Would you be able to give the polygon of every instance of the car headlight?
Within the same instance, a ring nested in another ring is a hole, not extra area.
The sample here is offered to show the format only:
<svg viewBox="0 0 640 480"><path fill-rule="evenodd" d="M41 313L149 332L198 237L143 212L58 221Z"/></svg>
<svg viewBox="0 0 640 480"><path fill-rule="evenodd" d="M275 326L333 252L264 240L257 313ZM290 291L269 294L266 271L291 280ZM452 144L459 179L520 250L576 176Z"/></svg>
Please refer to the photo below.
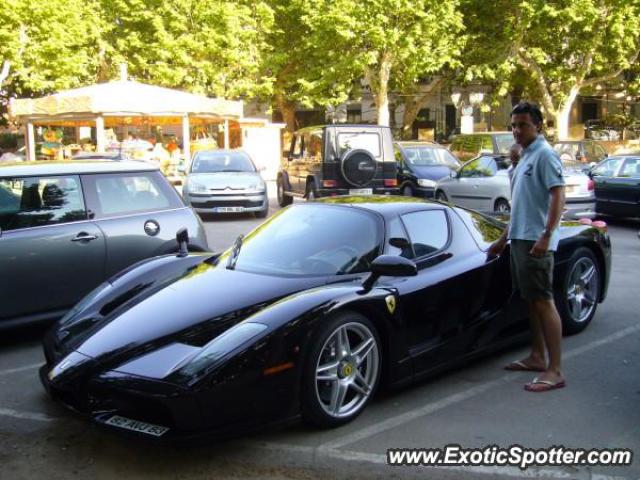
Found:
<svg viewBox="0 0 640 480"><path fill-rule="evenodd" d="M189 180L187 188L187 192L199 193L203 193L207 191L207 189L205 185L196 182L190 181Z"/></svg>
<svg viewBox="0 0 640 480"><path fill-rule="evenodd" d="M181 373L190 375L196 373L213 366L229 353L245 344L257 336L265 330L267 326L261 323L253 322L241 322L214 339L202 348L202 350L195 356L181 369Z"/></svg>
<svg viewBox="0 0 640 480"><path fill-rule="evenodd" d="M265 191L266 187L266 185L264 181L260 181L260 182L253 184L249 185L248 190L254 191L261 192Z"/></svg>
<svg viewBox="0 0 640 480"><path fill-rule="evenodd" d="M429 187L433 188L436 186L437 182L433 180L427 179L418 179L417 183L418 183L419 186L424 187Z"/></svg>

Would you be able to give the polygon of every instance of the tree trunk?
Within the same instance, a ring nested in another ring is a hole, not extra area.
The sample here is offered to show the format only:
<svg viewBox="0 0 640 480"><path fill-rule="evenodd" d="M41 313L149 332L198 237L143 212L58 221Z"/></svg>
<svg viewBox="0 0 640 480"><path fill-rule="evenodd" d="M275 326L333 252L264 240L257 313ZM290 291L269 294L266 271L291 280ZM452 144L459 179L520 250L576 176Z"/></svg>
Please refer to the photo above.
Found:
<svg viewBox="0 0 640 480"><path fill-rule="evenodd" d="M573 87L565 100L562 104L561 104L555 113L556 129L556 140L565 140L569 138L569 118L573 104L577 96L580 89L579 87Z"/></svg>
<svg viewBox="0 0 640 480"><path fill-rule="evenodd" d="M427 102L435 89L441 84L442 80L441 78L435 78L424 89L419 92L416 92L416 96L411 98L406 102L403 117L403 122L401 135L402 139L407 140L411 139L413 135L413 131L412 126L419 112Z"/></svg>
<svg viewBox="0 0 640 480"><path fill-rule="evenodd" d="M275 101L277 110L281 113L284 123L286 123L286 131L292 132L296 130L296 118L295 120L296 103L286 99L281 95L275 95Z"/></svg>
<svg viewBox="0 0 640 480"><path fill-rule="evenodd" d="M377 64L375 72L368 68L365 75L371 88L372 93L374 98L377 115L377 124L383 126L390 126L390 118L388 92L388 86L392 64L391 55L386 52L381 55Z"/></svg>
<svg viewBox="0 0 640 480"><path fill-rule="evenodd" d="M7 60L5 60L2 65L2 69L0 72L0 86L3 86L2 85L7 78L9 74L10 68L10 62Z"/></svg>

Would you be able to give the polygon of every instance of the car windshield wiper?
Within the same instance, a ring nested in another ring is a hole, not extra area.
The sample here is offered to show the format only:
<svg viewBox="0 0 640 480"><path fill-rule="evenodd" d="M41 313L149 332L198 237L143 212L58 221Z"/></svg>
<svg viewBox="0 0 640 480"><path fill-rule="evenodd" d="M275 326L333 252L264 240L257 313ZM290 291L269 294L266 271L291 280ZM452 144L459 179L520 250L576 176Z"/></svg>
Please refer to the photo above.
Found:
<svg viewBox="0 0 640 480"><path fill-rule="evenodd" d="M244 235L240 234L236 239L232 248L231 253L227 262L226 268L231 270L235 269L236 262L243 243Z"/></svg>

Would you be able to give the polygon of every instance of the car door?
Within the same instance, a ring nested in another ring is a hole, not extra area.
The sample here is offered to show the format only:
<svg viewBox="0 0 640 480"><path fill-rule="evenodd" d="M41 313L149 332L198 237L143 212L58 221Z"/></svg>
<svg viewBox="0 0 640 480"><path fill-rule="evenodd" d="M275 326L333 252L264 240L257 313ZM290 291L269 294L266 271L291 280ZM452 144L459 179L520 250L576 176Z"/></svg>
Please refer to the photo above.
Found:
<svg viewBox="0 0 640 480"><path fill-rule="evenodd" d="M591 176L594 182L594 190L596 198L596 210L598 213L611 214L617 214L617 203L616 199L619 194L619 188L615 179L618 172L622 166L624 159L620 157L614 157L602 162L591 171Z"/></svg>
<svg viewBox="0 0 640 480"><path fill-rule="evenodd" d="M0 189L11 194L9 201L5 198L0 206L0 277L2 285L0 289L0 319L19 319L24 320L59 316L104 280L105 264L105 239L97 225L89 218L79 177L74 175L0 178Z"/></svg>
<svg viewBox="0 0 640 480"><path fill-rule="evenodd" d="M321 173L322 165L322 130L306 132L302 135L302 148L298 172L298 187L301 192L305 192L307 185L307 179L312 178L319 182L322 177ZM316 188L320 188L323 186L317 183Z"/></svg>
<svg viewBox="0 0 640 480"><path fill-rule="evenodd" d="M614 194L611 199L611 203L614 204L615 210L620 216L640 217L640 157L631 157L625 159L623 164L617 176L611 179L612 186L616 186L612 190Z"/></svg>
<svg viewBox="0 0 640 480"><path fill-rule="evenodd" d="M447 183L448 191L448 196L451 202L457 205L473 209L482 209L487 206L489 202L486 198L485 188L480 186L485 184L487 177L491 177L490 164L491 157L479 157L469 162L463 166L456 177L452 181Z"/></svg>
<svg viewBox="0 0 640 480"><path fill-rule="evenodd" d="M83 183L86 187L87 203L106 241L106 275L110 276L139 261L154 256L168 253L167 248L173 245L177 230L185 226L186 216L181 212L187 212L176 191L168 183L159 171L142 171L88 175L83 176Z"/></svg>
<svg viewBox="0 0 640 480"><path fill-rule="evenodd" d="M407 277L396 283L402 304L402 313L406 328L406 341L415 372L419 374L465 351L468 346L470 332L464 331L471 320L478 317L484 295L481 291L487 288L486 282L481 281L481 269L474 269L466 255L454 255L451 251L457 251L454 220L446 209L431 209L406 213L400 217L410 243L410 249L404 249L401 255L413 258L419 268L416 277ZM476 251L477 256L474 260L482 264L480 251Z"/></svg>

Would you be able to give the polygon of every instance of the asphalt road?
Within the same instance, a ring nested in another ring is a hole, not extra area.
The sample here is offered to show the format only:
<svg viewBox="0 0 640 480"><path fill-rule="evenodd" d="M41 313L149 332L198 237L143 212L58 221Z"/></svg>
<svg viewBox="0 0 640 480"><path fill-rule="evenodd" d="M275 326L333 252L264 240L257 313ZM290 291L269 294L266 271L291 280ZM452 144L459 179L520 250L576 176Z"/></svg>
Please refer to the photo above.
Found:
<svg viewBox="0 0 640 480"><path fill-rule="evenodd" d="M608 299L600 305L591 326L581 334L566 338L563 345L567 388L543 394L525 393L522 385L532 377L528 373L507 373L501 367L527 353L524 347L502 352L400 391L381 393L357 420L340 429L320 431L296 424L231 441L187 448L157 446L107 433L48 399L38 381L37 366L43 362L39 342L42 329L17 331L0 339L0 479L69 478L166 478L177 479L234 478L277 479L366 478L568 478L583 479L640 478L640 349L638 272L640 268L640 222L608 220L614 249L613 270ZM630 448L636 457L630 467L541 467L522 470L515 467L391 467L385 463L388 448L442 448L449 443L469 447L521 445L528 448ZM218 251L230 245L238 233L246 233L261 222L245 216L210 218L205 222L211 248Z"/></svg>

